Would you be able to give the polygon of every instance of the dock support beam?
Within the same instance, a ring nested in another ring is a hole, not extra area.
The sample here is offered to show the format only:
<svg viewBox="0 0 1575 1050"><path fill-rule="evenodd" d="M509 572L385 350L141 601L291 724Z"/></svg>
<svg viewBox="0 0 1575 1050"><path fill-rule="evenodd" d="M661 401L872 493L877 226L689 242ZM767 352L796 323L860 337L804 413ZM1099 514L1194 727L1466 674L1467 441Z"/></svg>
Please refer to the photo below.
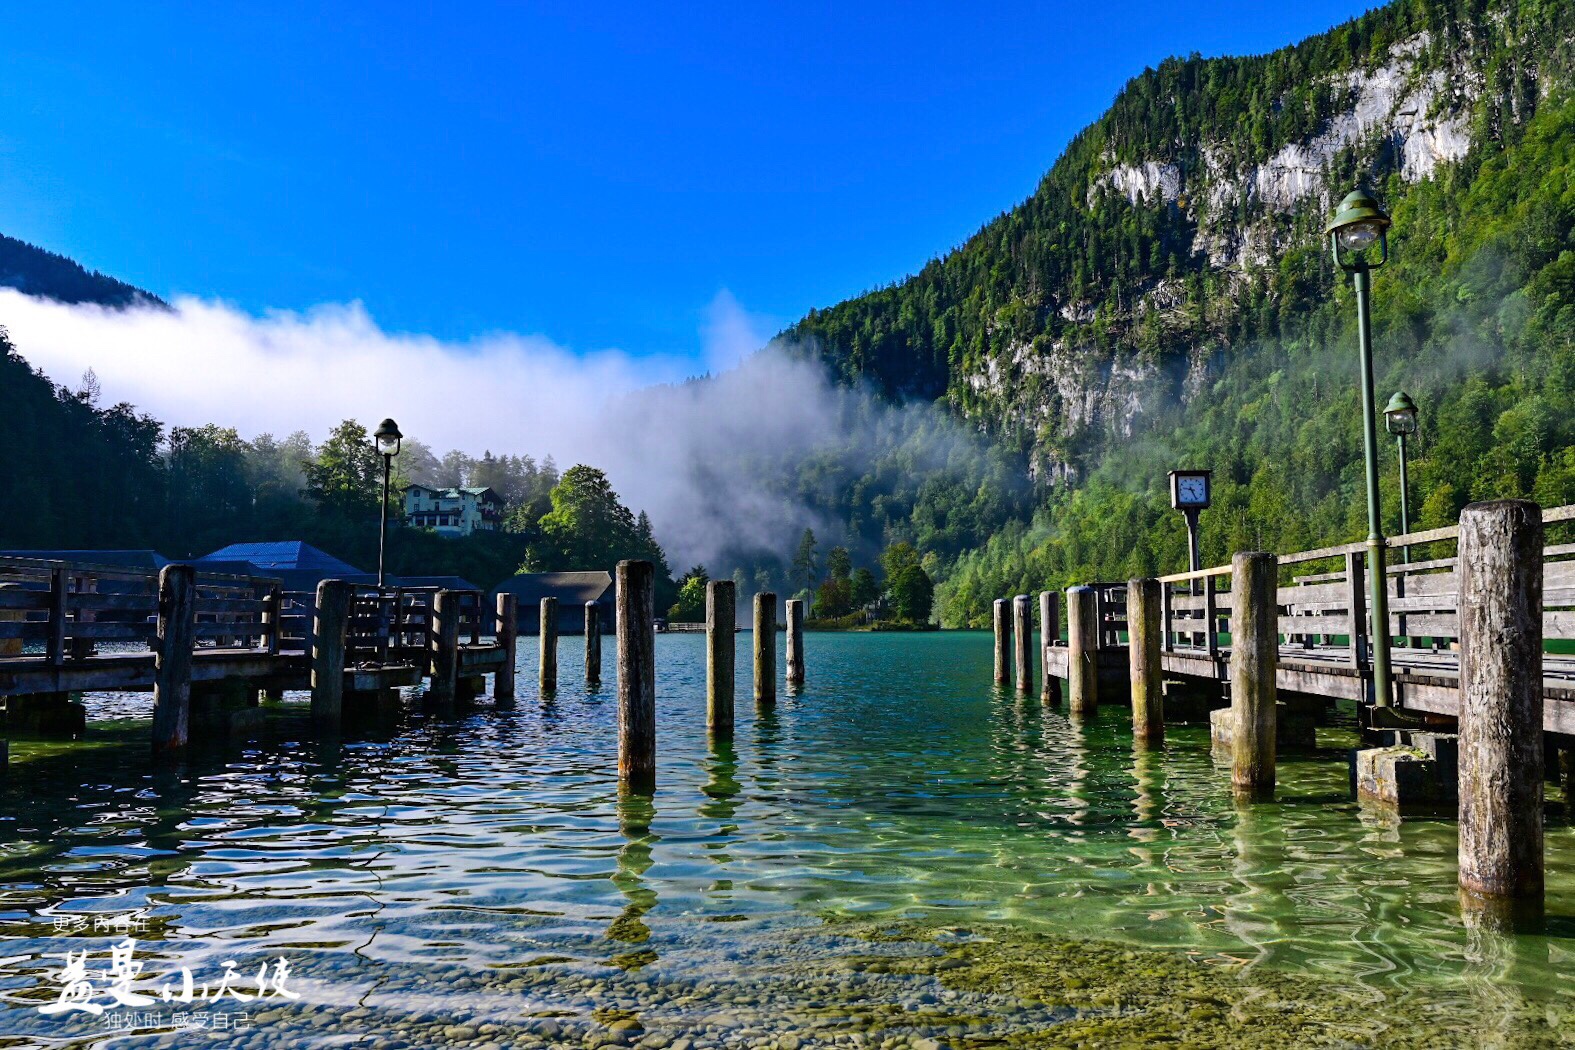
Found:
<svg viewBox="0 0 1575 1050"><path fill-rule="evenodd" d="M318 728L337 729L342 723L346 640L352 595L351 586L343 580L330 579L319 582L315 596L312 641L311 686L311 709L313 722Z"/></svg>
<svg viewBox="0 0 1575 1050"><path fill-rule="evenodd" d="M618 563L616 570L616 640L619 753L619 775L621 783L632 790L644 792L654 789L656 766L654 637L655 629L655 580L653 563L641 560L626 560Z"/></svg>
<svg viewBox="0 0 1575 1050"><path fill-rule="evenodd" d="M994 599L992 606L992 621L994 636L994 682L998 685L1004 686L1011 683L1011 635L1012 631L1010 605L1007 599Z"/></svg>
<svg viewBox="0 0 1575 1050"><path fill-rule="evenodd" d="M1277 693L1276 678L1278 645L1277 558L1269 552L1238 552L1232 558L1232 641L1229 667L1232 704L1232 788L1239 797L1256 800L1272 798L1276 782Z"/></svg>
<svg viewBox="0 0 1575 1050"><path fill-rule="evenodd" d="M710 732L719 738L731 737L734 727L735 672L736 643L734 635L736 614L735 585L732 580L710 580L706 586L707 678L707 725Z"/></svg>
<svg viewBox="0 0 1575 1050"><path fill-rule="evenodd" d="M754 656L754 697L758 705L766 706L775 705L776 698L776 594L772 592L761 592L754 595L753 612L754 621L753 634Z"/></svg>
<svg viewBox="0 0 1575 1050"><path fill-rule="evenodd" d="M1096 590L1092 587L1080 585L1067 589L1068 626L1068 679L1069 713L1077 716L1094 715L1099 702L1098 667L1099 633Z"/></svg>
<svg viewBox="0 0 1575 1050"><path fill-rule="evenodd" d="M1027 594L1016 595L1012 602L1016 691L1022 695L1029 695L1033 684L1033 643L1032 600Z"/></svg>
<svg viewBox="0 0 1575 1050"><path fill-rule="evenodd" d="M1162 586L1155 578L1129 580L1127 591L1127 613L1130 683L1134 739L1143 744L1161 744L1164 738L1164 717L1162 687L1161 640L1162 622L1161 614Z"/></svg>
<svg viewBox="0 0 1575 1050"><path fill-rule="evenodd" d="M1543 532L1540 507L1528 501L1510 500L1469 505L1461 514L1459 525L1460 674L1459 679L1459 883L1463 907L1469 915L1497 927L1535 925L1542 919L1544 900L1542 621Z"/></svg>
<svg viewBox="0 0 1575 1050"><path fill-rule="evenodd" d="M558 623L558 599L549 595L540 599L539 612L539 692L544 697L552 697L556 692L557 685Z"/></svg>
<svg viewBox="0 0 1575 1050"><path fill-rule="evenodd" d="M461 594L448 590L440 590L433 595L431 616L430 637L432 654L428 700L440 708L452 708L456 701L458 686L459 638Z"/></svg>
<svg viewBox="0 0 1575 1050"><path fill-rule="evenodd" d="M794 685L802 685L805 680L805 668L803 644L805 610L803 599L791 599L786 602L786 681Z"/></svg>
<svg viewBox="0 0 1575 1050"><path fill-rule="evenodd" d="M167 565L160 571L155 664L154 704L152 742L155 753L169 752L183 748L187 743L190 714L192 657L195 638L195 571L190 565Z"/></svg>
<svg viewBox="0 0 1575 1050"><path fill-rule="evenodd" d="M589 601L584 604L585 663L585 680L588 687L600 686L601 681L602 643L600 621L600 606L594 601Z"/></svg>
<svg viewBox="0 0 1575 1050"><path fill-rule="evenodd" d="M503 592L496 595L496 639L503 652L503 663L495 673L493 691L494 705L505 708L514 706L516 698L517 598L514 594Z"/></svg>
<svg viewBox="0 0 1575 1050"><path fill-rule="evenodd" d="M1052 675L1050 668L1049 651L1059 638L1059 624L1058 593L1051 591L1042 591L1039 596L1042 682L1041 687L1041 701L1045 704L1059 704L1062 694L1060 679Z"/></svg>

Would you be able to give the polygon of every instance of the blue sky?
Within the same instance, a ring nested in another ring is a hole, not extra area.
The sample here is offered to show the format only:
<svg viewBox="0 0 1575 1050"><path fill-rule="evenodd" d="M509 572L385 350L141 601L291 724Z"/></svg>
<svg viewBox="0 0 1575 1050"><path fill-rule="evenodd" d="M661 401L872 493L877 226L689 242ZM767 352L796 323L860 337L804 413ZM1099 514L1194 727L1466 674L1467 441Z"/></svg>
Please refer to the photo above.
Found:
<svg viewBox="0 0 1575 1050"><path fill-rule="evenodd" d="M557 5L9 5L0 15L0 229L157 292L223 300L251 314L360 300L382 329L461 341L500 331L542 336L575 351L700 357L708 307L725 288L769 331L804 313L909 273L1027 195L1073 133L1097 117L1126 80L1170 54L1264 52L1357 15L1369 4L1326 0L1271 4L1201 0L1071 4Z"/></svg>

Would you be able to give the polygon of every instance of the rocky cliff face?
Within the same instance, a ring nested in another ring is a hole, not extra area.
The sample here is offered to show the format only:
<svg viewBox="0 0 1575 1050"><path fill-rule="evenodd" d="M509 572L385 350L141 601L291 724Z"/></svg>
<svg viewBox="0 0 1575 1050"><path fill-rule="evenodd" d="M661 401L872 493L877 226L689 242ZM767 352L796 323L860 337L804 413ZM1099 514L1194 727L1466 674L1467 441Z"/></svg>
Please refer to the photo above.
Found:
<svg viewBox="0 0 1575 1050"><path fill-rule="evenodd" d="M812 315L794 333L817 339L827 357L845 372L868 374L898 393L914 389L905 379L929 366L945 370L945 395L961 414L1026 450L1033 476L1054 483L1075 479L1104 443L1128 436L1159 408L1184 404L1202 390L1225 355L1275 328L1311 298L1326 297L1334 275L1321 254L1321 225L1334 203L1357 181L1369 182L1394 206L1411 188L1443 177L1501 143L1534 108L1569 84L1575 15L1504 0L1478 19L1463 18L1447 3L1397 3L1324 36L1259 60L1178 60L1134 80L1105 117L1076 140L1027 203L983 229L969 244L893 290Z"/></svg>

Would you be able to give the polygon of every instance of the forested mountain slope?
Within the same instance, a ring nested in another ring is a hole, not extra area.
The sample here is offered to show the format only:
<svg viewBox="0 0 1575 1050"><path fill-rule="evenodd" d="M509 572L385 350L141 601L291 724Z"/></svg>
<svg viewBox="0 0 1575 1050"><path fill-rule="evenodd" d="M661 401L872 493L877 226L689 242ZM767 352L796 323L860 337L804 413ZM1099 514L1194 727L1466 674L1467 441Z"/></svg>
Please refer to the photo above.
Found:
<svg viewBox="0 0 1575 1050"><path fill-rule="evenodd" d="M1123 578L1181 564L1184 536L1161 491L1166 469L1202 465L1217 471L1216 507L1204 519L1209 558L1248 546L1291 550L1363 532L1352 302L1319 234L1337 199L1356 182L1368 183L1394 214L1394 263L1377 275L1375 321L1381 396L1404 386L1424 407L1417 490L1424 524L1449 522L1468 499L1527 494L1551 503L1575 501L1575 398L1575 5L1534 0L1401 0L1351 23L1265 57L1173 60L1132 80L1101 119L1078 136L1026 201L906 281L809 315L785 334L849 378L868 377L890 394L939 398L1025 456L1043 495L1033 525L1008 528L946 567L941 609L948 622L980 621L991 597L1086 577Z"/></svg>
<svg viewBox="0 0 1575 1050"><path fill-rule="evenodd" d="M69 303L90 303L114 307L122 307L137 304L163 304L162 300L152 294L97 271L90 271L71 259L8 236L0 235L0 286L15 288L28 294Z"/></svg>

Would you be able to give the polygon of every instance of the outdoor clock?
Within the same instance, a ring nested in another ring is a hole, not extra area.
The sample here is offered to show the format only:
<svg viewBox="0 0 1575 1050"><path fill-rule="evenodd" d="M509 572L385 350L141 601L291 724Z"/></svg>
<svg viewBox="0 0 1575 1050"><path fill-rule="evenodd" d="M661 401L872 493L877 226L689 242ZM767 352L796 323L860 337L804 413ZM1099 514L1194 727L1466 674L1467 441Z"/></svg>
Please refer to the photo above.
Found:
<svg viewBox="0 0 1575 1050"><path fill-rule="evenodd" d="M1200 471L1170 471L1172 507L1181 510L1195 510L1207 508L1210 503L1210 488L1211 472L1206 470Z"/></svg>

